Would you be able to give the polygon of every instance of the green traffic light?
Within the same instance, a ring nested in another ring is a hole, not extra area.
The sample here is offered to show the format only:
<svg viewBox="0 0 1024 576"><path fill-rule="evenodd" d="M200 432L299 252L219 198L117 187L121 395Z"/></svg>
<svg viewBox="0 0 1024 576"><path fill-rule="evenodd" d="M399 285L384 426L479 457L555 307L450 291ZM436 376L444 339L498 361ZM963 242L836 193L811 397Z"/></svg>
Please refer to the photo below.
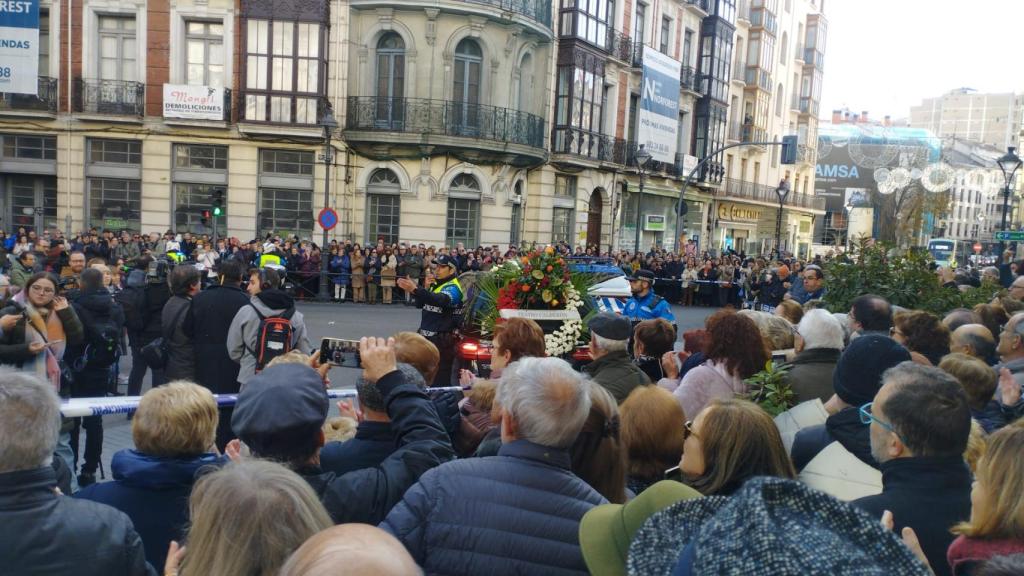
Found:
<svg viewBox="0 0 1024 576"><path fill-rule="evenodd" d="M214 216L218 216L218 217L222 215L222 211L220 207L215 207L213 210L213 212Z"/></svg>

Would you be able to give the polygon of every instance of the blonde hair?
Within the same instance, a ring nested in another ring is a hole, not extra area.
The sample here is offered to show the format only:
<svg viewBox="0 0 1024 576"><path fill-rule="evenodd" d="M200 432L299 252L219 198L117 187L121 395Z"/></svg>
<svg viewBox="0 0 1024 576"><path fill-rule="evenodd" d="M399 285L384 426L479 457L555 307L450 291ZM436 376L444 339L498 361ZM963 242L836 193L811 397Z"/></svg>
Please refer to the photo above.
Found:
<svg viewBox="0 0 1024 576"><path fill-rule="evenodd" d="M357 424L352 418L346 417L333 417L326 420L322 428L325 438L325 442L344 442L353 438L356 433Z"/></svg>
<svg viewBox="0 0 1024 576"><path fill-rule="evenodd" d="M980 496L973 507L970 520L953 527L952 532L974 538L1023 540L1024 536L1024 495L1019 488L1024 485L1024 460L1020 456L1024 451L1024 426L1011 425L996 432L989 436L986 449L977 466L976 480L981 487Z"/></svg>
<svg viewBox="0 0 1024 576"><path fill-rule="evenodd" d="M628 460L628 474L644 480L660 480L665 471L677 465L682 455L684 442L683 432L686 416L679 402L665 389L655 386L640 386L633 390L620 407L622 444Z"/></svg>
<svg viewBox="0 0 1024 576"><path fill-rule="evenodd" d="M423 336L414 332L400 332L395 335L395 354L397 362L410 364L422 375L428 387L432 385L435 378L440 360L440 355L437 347Z"/></svg>
<svg viewBox="0 0 1024 576"><path fill-rule="evenodd" d="M747 310L741 310L735 313L747 317L752 320L757 327L766 345L770 351L787 350L794 347L793 325L785 318L761 311Z"/></svg>
<svg viewBox="0 0 1024 576"><path fill-rule="evenodd" d="M148 455L162 457L181 457L198 455L208 451L214 443L219 415L216 401L208 389L187 381L177 381L151 389L142 397L132 421L132 436L136 449Z"/></svg>
<svg viewBox="0 0 1024 576"><path fill-rule="evenodd" d="M968 438L967 447L963 455L972 473L976 474L977 470L977 466L986 449L986 435L984 429L978 421L972 419L970 433Z"/></svg>
<svg viewBox="0 0 1024 576"><path fill-rule="evenodd" d="M291 350L291 351L273 358L268 363L266 367L269 368L273 366L287 364L300 364L308 366L310 362L309 356L301 351L299 350Z"/></svg>
<svg viewBox="0 0 1024 576"><path fill-rule="evenodd" d="M188 532L188 549L179 572L184 576L215 574L219 576L275 576L288 557L314 534L334 524L307 481L278 463L255 459L244 459L203 477L196 483L190 499L191 525Z"/></svg>

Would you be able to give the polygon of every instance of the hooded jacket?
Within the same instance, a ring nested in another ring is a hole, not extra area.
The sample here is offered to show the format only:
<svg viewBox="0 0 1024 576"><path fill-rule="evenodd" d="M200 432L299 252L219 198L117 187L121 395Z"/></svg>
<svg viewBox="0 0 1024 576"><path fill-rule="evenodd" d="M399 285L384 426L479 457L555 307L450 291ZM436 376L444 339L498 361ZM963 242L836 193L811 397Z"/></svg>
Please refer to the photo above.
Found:
<svg viewBox="0 0 1024 576"><path fill-rule="evenodd" d="M256 374L256 349L259 328L261 321L257 311L265 317L280 316L295 305L293 297L283 291L276 289L262 291L250 299L249 305L241 307L236 314L228 330L227 339L227 351L231 359L240 364L238 382L243 385ZM293 330L292 349L301 351L308 354L312 352L312 346L309 342L302 313L296 310L290 320Z"/></svg>
<svg viewBox="0 0 1024 576"><path fill-rule="evenodd" d="M837 441L860 460L876 469L880 467L871 454L869 426L861 422L858 408L848 407L829 417L824 425L814 426L800 430L795 437L791 453L794 465L798 471L802 470L812 459L833 441Z"/></svg>
<svg viewBox="0 0 1024 576"><path fill-rule="evenodd" d="M221 458L214 454L205 454L185 459L153 457L134 450L127 449L116 452L111 461L111 470L114 481L93 484L75 493L74 497L109 505L125 513L131 520L142 539L147 561L154 566L164 566L170 540L182 541L188 519L188 501L198 470L204 466L220 464Z"/></svg>

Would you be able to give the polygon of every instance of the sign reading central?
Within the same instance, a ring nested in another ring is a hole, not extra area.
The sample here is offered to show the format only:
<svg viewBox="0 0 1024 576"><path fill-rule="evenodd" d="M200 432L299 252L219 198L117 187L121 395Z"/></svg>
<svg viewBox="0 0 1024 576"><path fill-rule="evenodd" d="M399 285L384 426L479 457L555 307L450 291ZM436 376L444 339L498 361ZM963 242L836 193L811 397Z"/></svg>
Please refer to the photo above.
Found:
<svg viewBox="0 0 1024 576"><path fill-rule="evenodd" d="M678 137L680 83L681 63L648 46L643 46L643 75L638 118L638 141L651 156L653 160L675 165Z"/></svg>

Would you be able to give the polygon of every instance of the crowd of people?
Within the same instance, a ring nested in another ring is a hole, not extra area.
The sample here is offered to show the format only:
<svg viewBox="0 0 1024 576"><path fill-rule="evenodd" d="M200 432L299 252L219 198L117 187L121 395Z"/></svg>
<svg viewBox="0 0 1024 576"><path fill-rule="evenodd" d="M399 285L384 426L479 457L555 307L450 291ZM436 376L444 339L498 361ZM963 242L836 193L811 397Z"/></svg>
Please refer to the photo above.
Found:
<svg viewBox="0 0 1024 576"><path fill-rule="evenodd" d="M337 574L881 574L987 576L1024 573L1024 398L1024 276L999 279L1010 286L989 303L940 315L896 307L882 295L860 295L843 314L819 307L828 280L818 264L743 257L701 258L701 274L716 281L711 293L698 284L693 297L728 306L708 316L702 329L679 333L665 317L632 322L629 316L603 312L588 319L590 361L580 371L564 359L545 356L544 330L533 320L513 317L495 326L490 376L462 373L463 391L433 389L442 353L425 335L410 332L361 339L357 402L338 402L339 417L330 417L329 365L321 364L277 261L277 249L258 247L258 258L216 256L208 267L156 256L182 249L174 235L133 255L120 279L112 254L126 244L112 236L18 239L0 317L0 571L13 574L318 575ZM133 447L113 454L109 481L98 479L103 418L63 419L60 398L116 394L123 333L133 361L127 391L138 395L148 370L153 378L131 419ZM774 363L792 408L772 418L751 379ZM644 291L660 265L655 255L615 260ZM35 270L35 247L49 265L55 243L68 252L67 271L59 255L50 269ZM460 247L443 254L445 267L463 267ZM234 406L219 406L213 394L238 394ZM690 268L687 259L667 255L663 263ZM356 247L336 246L350 261Z"/></svg>

